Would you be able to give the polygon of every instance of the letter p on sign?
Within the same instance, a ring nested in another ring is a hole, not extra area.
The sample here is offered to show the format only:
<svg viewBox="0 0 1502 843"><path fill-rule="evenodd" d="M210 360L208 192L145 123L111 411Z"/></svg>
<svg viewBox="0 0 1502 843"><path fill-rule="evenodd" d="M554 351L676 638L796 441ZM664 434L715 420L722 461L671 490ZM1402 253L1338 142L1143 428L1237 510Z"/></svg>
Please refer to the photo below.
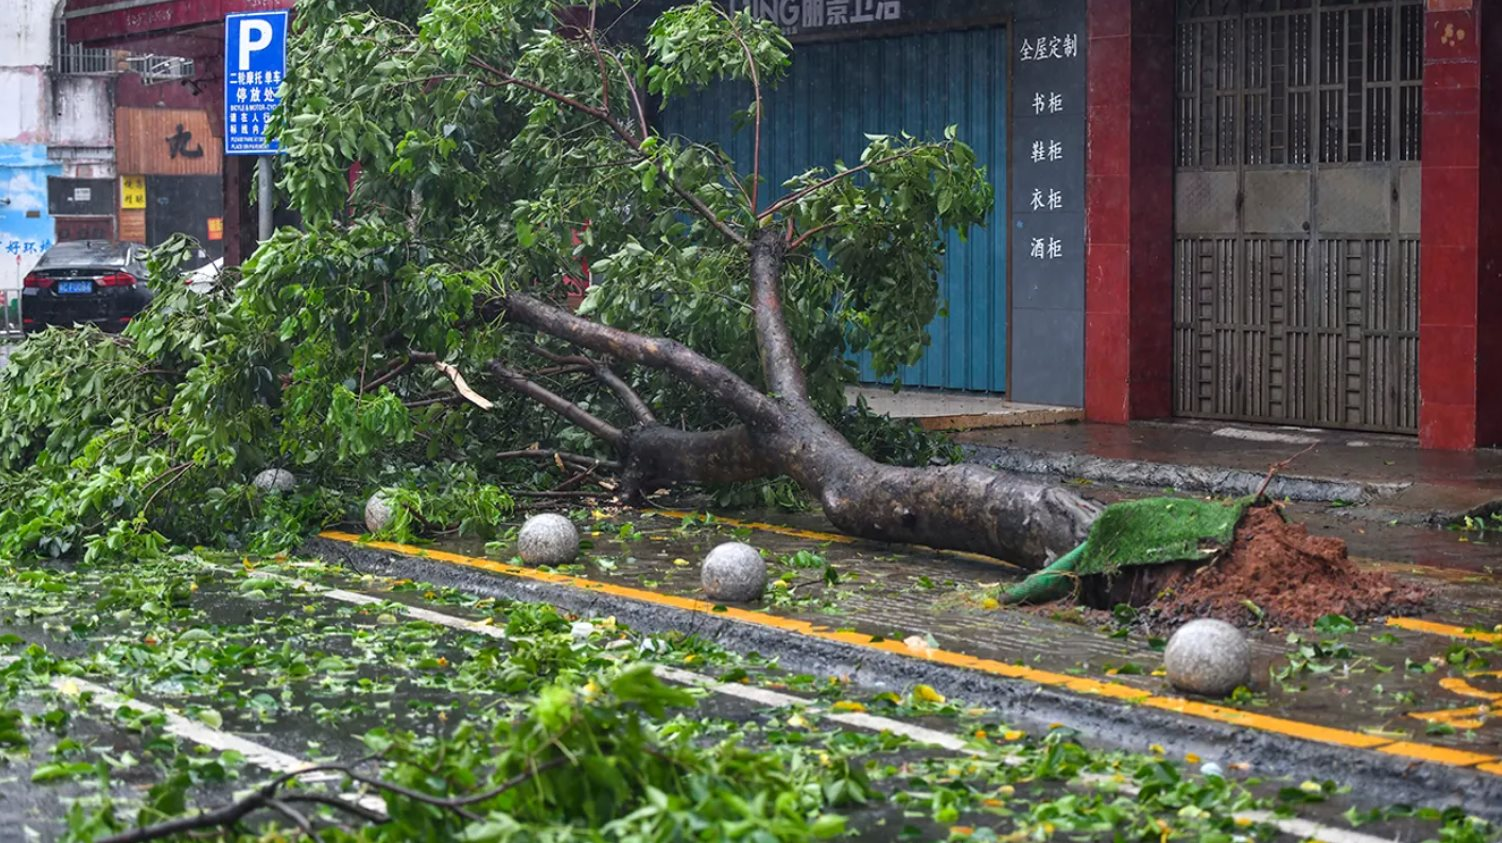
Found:
<svg viewBox="0 0 1502 843"><path fill-rule="evenodd" d="M272 26L268 21L260 19L246 19L241 23L238 62L238 67L247 68L251 66L251 54L267 48L272 44L274 32Z"/></svg>

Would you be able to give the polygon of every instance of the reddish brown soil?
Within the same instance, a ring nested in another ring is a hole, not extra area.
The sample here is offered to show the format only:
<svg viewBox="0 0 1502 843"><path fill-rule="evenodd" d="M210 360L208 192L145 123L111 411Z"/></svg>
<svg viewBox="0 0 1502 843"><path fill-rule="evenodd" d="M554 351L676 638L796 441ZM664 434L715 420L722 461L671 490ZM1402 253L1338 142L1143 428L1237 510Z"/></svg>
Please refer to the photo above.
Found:
<svg viewBox="0 0 1502 843"><path fill-rule="evenodd" d="M1382 573L1364 571L1348 558L1346 543L1338 538L1310 535L1304 525L1286 522L1272 507L1251 508L1236 533L1232 548L1218 560L1198 567L1166 566L1161 575L1154 577L1154 598L1149 607L1160 620L1181 620L1210 616L1238 624L1253 624L1260 620L1245 601L1255 604L1263 613L1262 623L1289 626L1307 626L1326 614L1341 614L1358 621L1375 616L1409 612L1421 605L1427 596L1424 590ZM1141 594L1140 582L1133 589Z"/></svg>

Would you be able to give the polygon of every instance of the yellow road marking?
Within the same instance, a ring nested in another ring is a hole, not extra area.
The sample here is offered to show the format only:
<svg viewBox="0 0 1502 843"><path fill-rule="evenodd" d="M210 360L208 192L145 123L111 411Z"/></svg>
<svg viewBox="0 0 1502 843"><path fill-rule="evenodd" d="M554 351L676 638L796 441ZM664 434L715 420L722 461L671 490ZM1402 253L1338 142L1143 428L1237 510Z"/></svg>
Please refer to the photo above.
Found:
<svg viewBox="0 0 1502 843"><path fill-rule="evenodd" d="M1502 632L1490 632L1448 624L1412 618L1388 618L1387 625L1411 631L1497 644L1502 642Z"/></svg>
<svg viewBox="0 0 1502 843"><path fill-rule="evenodd" d="M1490 692L1477 688L1469 683L1466 678L1454 677L1449 677L1439 680L1439 685L1445 689L1460 696L1498 702L1502 702L1502 692ZM1484 677L1502 678L1502 671L1488 671L1469 675L1473 677Z"/></svg>
<svg viewBox="0 0 1502 843"><path fill-rule="evenodd" d="M1408 714L1409 717L1428 722L1448 725L1456 729L1473 730L1480 729L1485 725L1487 717L1492 713L1489 705L1482 705L1469 708L1454 709L1424 712L1413 712Z"/></svg>
<svg viewBox="0 0 1502 843"><path fill-rule="evenodd" d="M362 542L357 535L327 531L322 538L384 550L408 556L445 562L534 581L556 584L787 631L806 636L982 672L992 675L1070 690L1233 725L1322 743L1376 751L1447 766L1473 768L1502 776L1502 758L1413 742L1393 740L1369 734L1235 709L1181 698L1163 697L1129 685L1066 675L935 648L916 651L899 641L876 639L867 634L838 631L801 620L731 607L718 607L706 601L542 571L454 553L386 542Z"/></svg>
<svg viewBox="0 0 1502 843"><path fill-rule="evenodd" d="M748 521L714 516L715 523L814 541L853 544L864 540L845 535L785 526L762 522ZM921 545L906 545L925 551L1025 572L1029 570L1007 561L977 553L939 549ZM699 517L696 513L674 510L660 509L644 511L672 518Z"/></svg>
<svg viewBox="0 0 1502 843"><path fill-rule="evenodd" d="M1466 767L1499 761L1496 757L1467 751L1432 745L1403 741L1375 748L1380 752L1448 766Z"/></svg>

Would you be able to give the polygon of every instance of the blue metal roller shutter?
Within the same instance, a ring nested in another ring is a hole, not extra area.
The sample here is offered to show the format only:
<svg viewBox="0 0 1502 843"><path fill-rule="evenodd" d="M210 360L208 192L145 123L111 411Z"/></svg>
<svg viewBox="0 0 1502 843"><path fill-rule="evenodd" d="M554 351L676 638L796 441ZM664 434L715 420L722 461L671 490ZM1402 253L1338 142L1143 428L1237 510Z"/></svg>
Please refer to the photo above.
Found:
<svg viewBox="0 0 1502 843"><path fill-rule="evenodd" d="M828 166L835 160L856 161L868 142L865 135L905 131L924 138L941 138L946 126L958 123L960 138L973 147L993 186L999 204L986 228L971 231L967 242L951 234L939 291L946 309L930 326L932 345L919 363L900 372L904 385L1000 393L1006 391L1006 230L1002 221L1006 192L1006 30L993 28L798 45L788 78L766 97L767 119L763 134L764 197L782 195L781 183L814 165ZM750 104L748 89L723 86L673 104L662 117L666 128L697 140L719 143L747 173L753 148L749 131L734 131L729 114ZM877 381L868 359L860 360L862 381Z"/></svg>

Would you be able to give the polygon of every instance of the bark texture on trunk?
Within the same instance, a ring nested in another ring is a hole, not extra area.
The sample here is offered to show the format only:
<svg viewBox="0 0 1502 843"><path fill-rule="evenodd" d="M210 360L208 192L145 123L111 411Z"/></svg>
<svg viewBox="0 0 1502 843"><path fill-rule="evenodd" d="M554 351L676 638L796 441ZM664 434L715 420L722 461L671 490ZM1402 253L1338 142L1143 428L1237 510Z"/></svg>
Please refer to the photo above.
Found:
<svg viewBox="0 0 1502 843"><path fill-rule="evenodd" d="M624 467L622 473L623 492L629 501L640 502L645 495L658 488L686 482L724 484L752 481L779 473L777 466L760 452L743 426L718 431L692 432L657 424L649 424L627 430L618 448Z"/></svg>
<svg viewBox="0 0 1502 843"><path fill-rule="evenodd" d="M508 318L583 348L623 361L667 371L723 404L740 418L744 426L711 433L693 433L649 424L626 433L621 446L629 489L683 482L732 482L779 474L790 476L818 500L833 525L855 536L986 554L1028 567L1041 567L1081 543L1100 508L1064 489L970 465L907 469L881 464L862 454L821 418L808 399L805 376L783 316L779 279L788 243L780 231L770 228L759 231L750 244L753 310L763 371L773 395L762 394L727 368L674 341L637 335L589 321L523 294L510 295L504 304Z"/></svg>

